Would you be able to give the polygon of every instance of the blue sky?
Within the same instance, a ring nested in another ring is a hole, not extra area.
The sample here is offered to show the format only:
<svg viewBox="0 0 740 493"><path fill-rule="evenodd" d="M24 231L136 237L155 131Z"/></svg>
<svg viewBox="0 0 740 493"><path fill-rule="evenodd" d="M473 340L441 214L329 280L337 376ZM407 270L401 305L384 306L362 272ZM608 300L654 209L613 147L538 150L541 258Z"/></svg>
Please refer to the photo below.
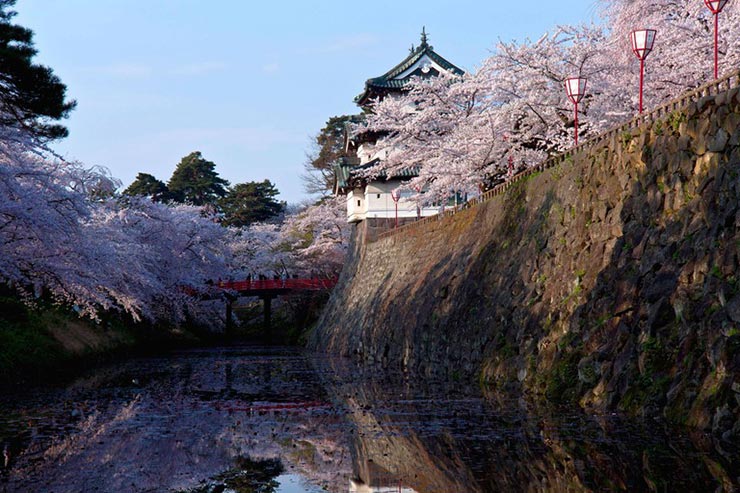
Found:
<svg viewBox="0 0 740 493"><path fill-rule="evenodd" d="M365 80L382 74L404 58L411 44L418 44L421 28L425 25L434 50L462 68L472 70L486 58L498 40L536 38L557 24L587 22L596 18L596 0L469 1L418 0L357 2L338 1L152 0L18 0L16 22L34 30L39 62L52 67L79 105L66 122L71 136L53 146L60 154L88 165L105 165L126 187L141 170L167 182L179 159L196 149L216 164L219 175L234 183L268 178L276 184L283 200L293 203L305 198L300 177L311 139L332 115L357 113L352 99L362 91Z"/></svg>

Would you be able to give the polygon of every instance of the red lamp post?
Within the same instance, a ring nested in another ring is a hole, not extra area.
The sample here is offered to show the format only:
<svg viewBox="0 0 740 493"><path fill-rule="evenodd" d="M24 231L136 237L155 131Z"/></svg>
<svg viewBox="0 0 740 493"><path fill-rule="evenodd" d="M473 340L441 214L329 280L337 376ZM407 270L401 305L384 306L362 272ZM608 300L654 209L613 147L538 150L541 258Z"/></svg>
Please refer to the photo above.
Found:
<svg viewBox="0 0 740 493"><path fill-rule="evenodd" d="M579 77L573 77L566 79L565 84L566 91L568 98L574 103L574 125L575 145L578 146L578 104L585 94L587 82L585 78Z"/></svg>
<svg viewBox="0 0 740 493"><path fill-rule="evenodd" d="M707 6L714 16L714 25L715 29L714 38L714 78L717 79L718 75L718 15L722 10L726 4L727 4L728 0L704 0L705 5Z"/></svg>
<svg viewBox="0 0 740 493"><path fill-rule="evenodd" d="M395 204L395 228L399 227L398 226L398 202L400 198L400 193L399 189L394 189L391 193L391 197Z"/></svg>
<svg viewBox="0 0 740 493"><path fill-rule="evenodd" d="M641 30L634 30L630 35L633 53L637 56L640 61L640 75L639 98L639 113L643 113L643 97L644 75L644 62L649 53L652 51L657 31L652 29L643 29Z"/></svg>

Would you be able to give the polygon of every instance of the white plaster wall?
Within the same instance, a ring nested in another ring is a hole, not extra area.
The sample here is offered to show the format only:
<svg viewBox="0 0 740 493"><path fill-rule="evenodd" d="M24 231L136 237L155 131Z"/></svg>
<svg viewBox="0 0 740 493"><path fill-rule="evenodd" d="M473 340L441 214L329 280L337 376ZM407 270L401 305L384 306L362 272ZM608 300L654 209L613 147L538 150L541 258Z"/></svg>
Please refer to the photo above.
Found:
<svg viewBox="0 0 740 493"><path fill-rule="evenodd" d="M366 218L395 218L396 211L394 202L392 198L391 192L400 186L399 180L391 180L389 181L375 181L368 184L365 194L367 207L366 214ZM413 193L406 191L401 194L398 204L398 218L416 218L419 214L423 217L439 213L439 208L423 208L419 212L416 202L407 199Z"/></svg>
<svg viewBox="0 0 740 493"><path fill-rule="evenodd" d="M390 218L395 219L396 215L395 204L390 193L401 185L397 179L388 181L378 181L370 182L365 189L357 188L349 192L347 196L347 222L356 222L371 218ZM441 207L424 207L419 210L416 203L408 198L413 193L409 191L402 191L398 206L398 218L408 218L425 217L437 214L441 211Z"/></svg>
<svg viewBox="0 0 740 493"><path fill-rule="evenodd" d="M367 214L367 204L364 192L361 188L357 188L350 191L347 196L347 210L348 222L354 222L364 220Z"/></svg>
<svg viewBox="0 0 740 493"><path fill-rule="evenodd" d="M443 73L447 72L447 70L438 64L427 55L423 55L420 59L405 71L397 76L396 79L402 79L407 77L416 70L420 67L428 67L436 69L438 72Z"/></svg>
<svg viewBox="0 0 740 493"><path fill-rule="evenodd" d="M360 165L366 164L372 160L372 156L375 151L374 148L375 146L373 144L365 143L359 146L356 152L357 156L360 161Z"/></svg>
<svg viewBox="0 0 740 493"><path fill-rule="evenodd" d="M379 148L376 144L364 143L357 148L357 155L360 160L360 165L366 164L376 159L383 160L387 157L388 153L388 148Z"/></svg>

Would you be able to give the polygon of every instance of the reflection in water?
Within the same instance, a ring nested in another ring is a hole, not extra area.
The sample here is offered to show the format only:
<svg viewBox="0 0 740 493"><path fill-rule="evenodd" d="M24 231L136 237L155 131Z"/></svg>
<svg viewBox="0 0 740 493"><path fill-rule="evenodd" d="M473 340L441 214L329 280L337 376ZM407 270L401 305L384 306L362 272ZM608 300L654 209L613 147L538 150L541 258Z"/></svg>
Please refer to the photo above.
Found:
<svg viewBox="0 0 740 493"><path fill-rule="evenodd" d="M239 493L252 493L256 491L263 493L275 493L280 484L276 479L284 471L281 462L276 459L271 459L259 461L254 461L248 458L240 458L233 469L219 474L215 477L196 486L177 493L214 493L228 490Z"/></svg>
<svg viewBox="0 0 740 493"><path fill-rule="evenodd" d="M371 486L364 484L361 480L353 479L350 482L350 493L417 493L416 491L410 488L403 486L399 480L398 485L380 486L379 485Z"/></svg>
<svg viewBox="0 0 740 493"><path fill-rule="evenodd" d="M293 351L233 348L177 352L166 358L142 358L123 365L99 370L63 389L53 389L22 395L5 396L0 404L0 440L10 453L9 466L0 473L0 491L87 492L114 492L186 490L239 467L239 461L249 457L255 461L279 458L285 471L311 478L315 485L340 485L351 472L343 416L328 403L321 383L305 358Z"/></svg>
<svg viewBox="0 0 740 493"><path fill-rule="evenodd" d="M0 492L169 491L195 493L219 491L294 493L321 491L404 493L533 491L732 491L740 485L738 450L734 444L719 443L699 433L689 434L665 428L660 422L635 422L615 416L594 416L539 407L530 402L482 393L474 386L426 380L421 382L327 358L308 357L291 350L244 347L177 352L166 358L141 358L119 367L100 369L62 389L48 389L0 397Z"/></svg>
<svg viewBox="0 0 740 493"><path fill-rule="evenodd" d="M326 386L348 410L348 418L354 427L352 450L354 475L350 491L469 492L535 491L736 491L740 483L740 459L737 444L719 443L700 433L689 434L664 427L660 422L627 420L618 416L588 416L581 412L543 407L521 399L505 398L493 392L482 396L479 390L456 383L412 380L385 372L374 372L362 367L338 369L335 362L333 370L320 372L335 379Z"/></svg>

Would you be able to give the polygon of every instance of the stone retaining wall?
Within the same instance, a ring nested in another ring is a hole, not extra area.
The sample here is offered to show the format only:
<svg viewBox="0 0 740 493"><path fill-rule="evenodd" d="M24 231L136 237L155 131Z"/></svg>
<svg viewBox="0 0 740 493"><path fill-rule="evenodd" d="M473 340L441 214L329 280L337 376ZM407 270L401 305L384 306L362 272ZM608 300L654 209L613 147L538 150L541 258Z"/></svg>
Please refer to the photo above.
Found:
<svg viewBox="0 0 740 493"><path fill-rule="evenodd" d="M452 378L480 379L491 385L546 397L550 401L573 402L598 411L618 409L637 414L663 414L671 420L713 430L728 437L740 437L740 206L740 99L736 88L695 102L648 123L611 134L594 145L579 148L555 166L524 178L483 204L365 244L363 225L357 227L352 254L310 344L314 347L425 374L445 374Z"/></svg>

